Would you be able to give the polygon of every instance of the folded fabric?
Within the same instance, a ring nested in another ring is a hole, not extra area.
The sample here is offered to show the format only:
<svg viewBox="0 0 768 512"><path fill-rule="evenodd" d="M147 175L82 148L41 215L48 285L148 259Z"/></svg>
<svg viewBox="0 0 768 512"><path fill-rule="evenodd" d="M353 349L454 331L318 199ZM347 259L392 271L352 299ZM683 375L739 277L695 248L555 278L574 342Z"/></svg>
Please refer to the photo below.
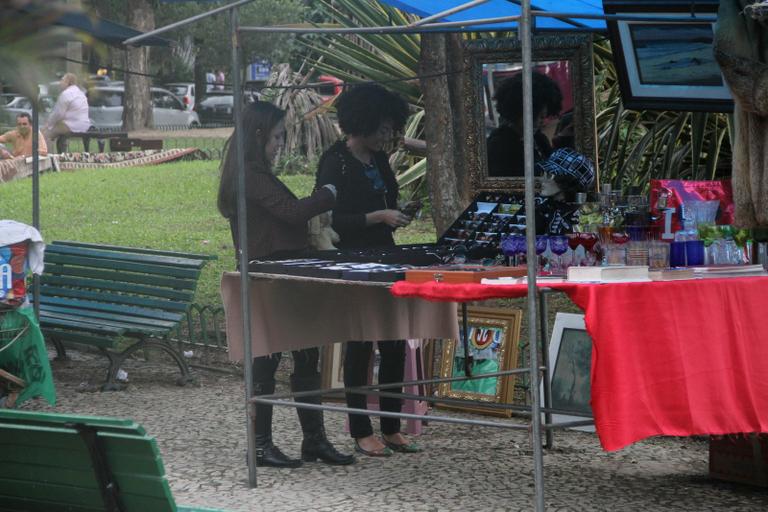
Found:
<svg viewBox="0 0 768 512"><path fill-rule="evenodd" d="M32 226L12 220L0 220L0 246L6 246L29 240L28 255L28 262L30 270L36 274L42 274L44 267L44 253L45 245L42 237L39 231Z"/></svg>

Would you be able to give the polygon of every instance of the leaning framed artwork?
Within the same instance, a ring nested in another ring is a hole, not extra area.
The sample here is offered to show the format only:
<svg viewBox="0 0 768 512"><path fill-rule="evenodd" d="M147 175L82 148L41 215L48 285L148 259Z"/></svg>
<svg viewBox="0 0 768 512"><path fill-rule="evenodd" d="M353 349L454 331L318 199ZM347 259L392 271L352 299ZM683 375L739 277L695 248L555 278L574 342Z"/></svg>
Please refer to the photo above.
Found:
<svg viewBox="0 0 768 512"><path fill-rule="evenodd" d="M609 20L608 27L624 106L631 109L730 112L733 108L732 97L713 54L714 29L718 0L697 0L693 15L691 1L672 0L663 3L629 2L622 0L603 0L605 14L618 14L639 19Z"/></svg>
<svg viewBox="0 0 768 512"><path fill-rule="evenodd" d="M472 356L472 375L478 375L516 369L518 357L518 347L522 314L522 310L507 308L503 309L472 307L467 310L469 349ZM510 409L483 407L483 402L491 404L508 404L512 402L515 379L514 375L440 383L436 393L437 397L467 400L467 405L447 404L436 403L438 407L448 408L508 417L512 414ZM464 376L465 359L463 344L460 340L444 340L440 365L440 378Z"/></svg>
<svg viewBox="0 0 768 512"><path fill-rule="evenodd" d="M558 312L556 317L549 346L550 378L552 397L551 408L563 411L570 411L579 415L552 414L552 421L556 423L589 419L592 414L590 403L591 395L591 383L590 379L592 344L591 339L585 328L584 315ZM582 431L595 432L594 426L573 427ZM543 380L542 382L542 398L543 396Z"/></svg>

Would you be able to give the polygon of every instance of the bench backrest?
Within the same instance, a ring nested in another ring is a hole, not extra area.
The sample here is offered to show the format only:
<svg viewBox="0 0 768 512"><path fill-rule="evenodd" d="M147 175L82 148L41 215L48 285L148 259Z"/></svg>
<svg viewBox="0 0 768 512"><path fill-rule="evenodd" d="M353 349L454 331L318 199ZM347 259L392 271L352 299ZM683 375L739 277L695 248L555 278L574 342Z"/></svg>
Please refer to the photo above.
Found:
<svg viewBox="0 0 768 512"><path fill-rule="evenodd" d="M106 312L172 322L178 322L184 315L192 301L200 272L209 257L205 256L114 246L103 246L73 242L54 242L46 246L45 257L45 270L40 282L41 307L52 315L67 312L71 308L102 313Z"/></svg>
<svg viewBox="0 0 768 512"><path fill-rule="evenodd" d="M161 457L154 438L147 435L141 426L129 420L71 415L0 410L0 510L44 511L55 510L88 511L173 511L177 510L164 470Z"/></svg>

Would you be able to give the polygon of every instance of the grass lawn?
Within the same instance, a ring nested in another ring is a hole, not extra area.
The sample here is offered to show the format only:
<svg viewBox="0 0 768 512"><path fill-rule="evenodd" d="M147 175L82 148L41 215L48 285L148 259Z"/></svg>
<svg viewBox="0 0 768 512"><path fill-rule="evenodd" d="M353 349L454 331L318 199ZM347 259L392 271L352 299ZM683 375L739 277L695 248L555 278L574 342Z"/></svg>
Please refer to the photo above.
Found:
<svg viewBox="0 0 768 512"><path fill-rule="evenodd" d="M67 240L211 254L217 255L219 259L208 263L199 284L196 301L201 304L220 304L219 281L221 272L234 269L235 257L228 224L219 214L215 206L218 183L218 161L195 161L163 164L155 166L111 169L91 169L45 174L40 177L41 232L45 241ZM0 218L32 224L32 209L31 178L0 184ZM434 241L435 236L431 218L425 213L423 218L397 234L398 244ZM287 185L300 197L308 194L314 183L314 175L292 175L283 178Z"/></svg>

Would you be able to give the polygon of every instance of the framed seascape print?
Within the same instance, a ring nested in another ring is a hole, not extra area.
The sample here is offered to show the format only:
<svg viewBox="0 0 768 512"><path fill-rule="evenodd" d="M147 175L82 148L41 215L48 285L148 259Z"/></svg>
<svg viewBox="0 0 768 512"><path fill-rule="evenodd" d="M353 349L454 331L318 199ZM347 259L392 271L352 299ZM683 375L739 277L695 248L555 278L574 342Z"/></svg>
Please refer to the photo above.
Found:
<svg viewBox="0 0 768 512"><path fill-rule="evenodd" d="M522 312L518 309L506 309L472 307L468 309L468 327L469 349L473 358L472 375L493 373L517 368L518 350ZM511 410L483 407L482 403L507 404L512 402L515 377L511 375L505 376L439 383L436 395L440 397L467 400L467 405L447 404L436 403L438 407L448 408L501 416L511 416ZM460 340L444 340L440 368L440 377L444 378L464 376L465 359L463 344ZM460 315L459 321L461 326L462 319Z"/></svg>
<svg viewBox="0 0 768 512"><path fill-rule="evenodd" d="M549 346L550 376L552 399L552 408L576 413L580 416L553 414L551 419L554 423L589 419L592 414L590 403L591 395L591 384L590 379L592 344L591 339L585 327L583 314L557 313ZM573 427L583 431L594 432L594 426ZM543 398L543 381L541 390Z"/></svg>
<svg viewBox="0 0 768 512"><path fill-rule="evenodd" d="M713 53L714 29L718 0L696 0L695 5L688 1L673 0L666 2L628 2L624 0L603 0L605 13L642 17L638 20L609 20L608 27L624 107L632 109L728 112L733 111L733 101ZM683 18L691 18L692 13L701 20L683 21Z"/></svg>

